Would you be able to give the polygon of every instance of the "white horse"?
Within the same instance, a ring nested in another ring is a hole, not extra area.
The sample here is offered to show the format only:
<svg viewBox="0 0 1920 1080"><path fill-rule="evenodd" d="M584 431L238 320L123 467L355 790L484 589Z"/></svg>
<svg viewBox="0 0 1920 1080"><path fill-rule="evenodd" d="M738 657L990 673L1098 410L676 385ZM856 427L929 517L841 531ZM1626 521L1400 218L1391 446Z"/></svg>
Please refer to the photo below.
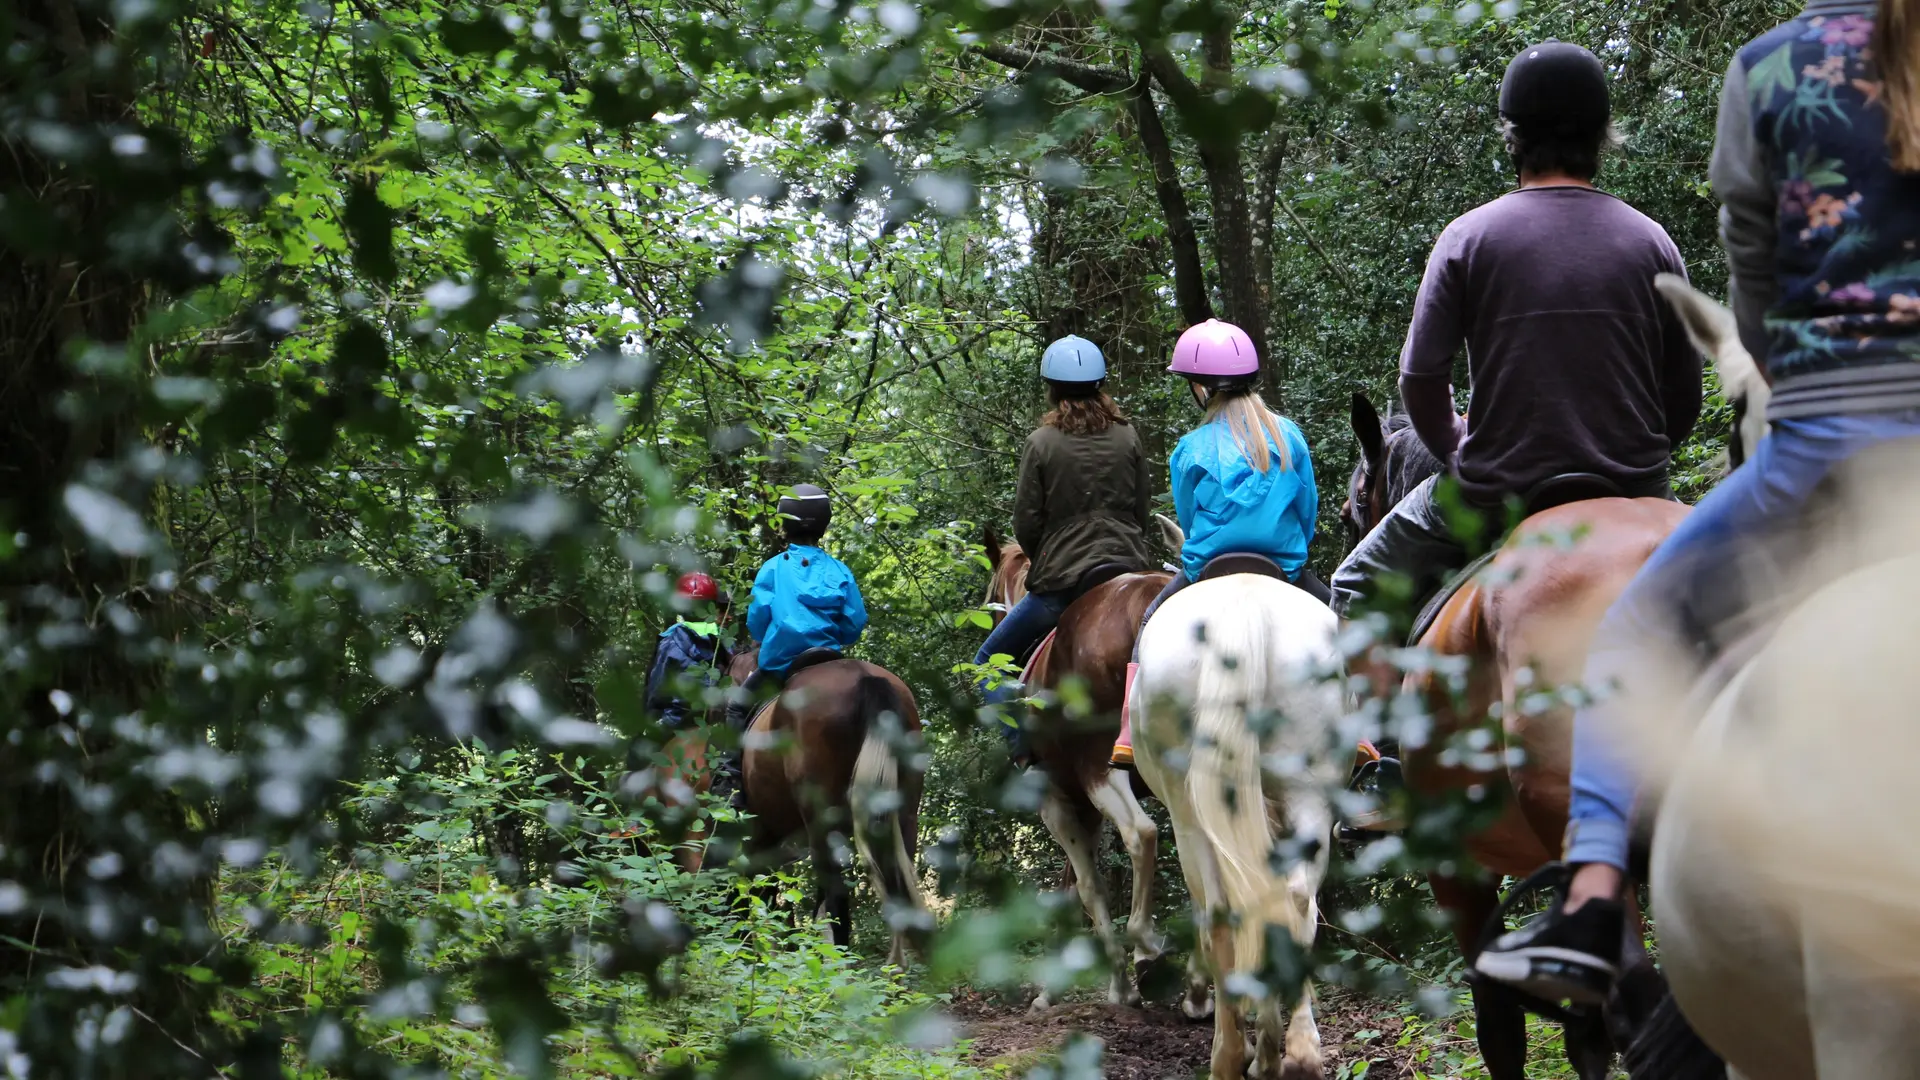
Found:
<svg viewBox="0 0 1920 1080"><path fill-rule="evenodd" d="M1875 476L1850 476L1847 489L1873 498L1845 500L1846 550L1822 554L1856 567L1801 603L1718 697L1692 731L1635 731L1635 748L1664 792L1654 836L1650 887L1663 967L1682 1013L1735 1077L1747 1080L1888 1080L1920 1074L1920 794L1911 777L1920 742L1914 687L1898 673L1912 671L1920 648L1920 557L1899 554L1915 548L1915 461L1877 463ZM1764 415L1766 387L1724 309L1673 279L1661 283L1699 344L1714 357L1729 398L1745 395L1748 421ZM1740 437L1757 441L1764 428L1743 424Z"/></svg>
<svg viewBox="0 0 1920 1080"><path fill-rule="evenodd" d="M1164 603L1142 633L1133 735L1137 769L1170 812L1183 871L1196 911L1196 950L1219 980L1210 1076L1217 1080L1239 1080L1247 1055L1240 1010L1264 957L1268 927L1282 927L1304 952L1312 946L1318 917L1316 894L1326 868L1333 815L1331 793L1339 788L1346 759L1333 751L1343 703L1338 674L1337 619L1326 606L1281 580L1240 574L1190 585ZM1258 1035L1252 1073L1255 1077L1316 1078L1324 1076L1309 987L1303 985L1289 1025L1283 1003L1271 997L1246 1001L1255 1014ZM1297 842L1285 871L1274 869L1275 843L1289 836ZM1190 993L1189 1015L1205 1011Z"/></svg>

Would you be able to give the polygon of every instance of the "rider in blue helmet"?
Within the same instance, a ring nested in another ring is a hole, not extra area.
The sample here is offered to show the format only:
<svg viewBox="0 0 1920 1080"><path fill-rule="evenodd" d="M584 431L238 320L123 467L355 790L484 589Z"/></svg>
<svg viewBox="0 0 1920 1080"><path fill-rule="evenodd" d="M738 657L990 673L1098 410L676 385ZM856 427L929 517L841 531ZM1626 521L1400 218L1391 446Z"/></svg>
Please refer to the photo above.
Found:
<svg viewBox="0 0 1920 1080"><path fill-rule="evenodd" d="M1043 353L1041 369L1052 407L1026 442L1019 475L1014 524L1015 538L1031 560L1026 581L1027 592L992 632L975 657L975 664L985 664L998 655L1022 662L1040 644L1095 571L1117 565L1140 571L1153 565L1146 537L1151 489L1146 459L1136 432L1102 386L1107 367L1101 349L1083 337L1067 336L1053 342ZM980 687L988 704L1000 705L1018 696L1018 688L1005 682L994 688L988 679ZM1018 729L1007 716L1006 735L1023 757Z"/></svg>

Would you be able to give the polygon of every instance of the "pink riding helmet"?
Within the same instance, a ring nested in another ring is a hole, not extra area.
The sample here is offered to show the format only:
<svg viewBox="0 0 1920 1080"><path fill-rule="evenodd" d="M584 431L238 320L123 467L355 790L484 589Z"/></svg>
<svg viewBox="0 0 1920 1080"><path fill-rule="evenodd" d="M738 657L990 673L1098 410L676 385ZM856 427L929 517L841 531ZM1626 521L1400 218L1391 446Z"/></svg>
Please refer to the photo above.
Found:
<svg viewBox="0 0 1920 1080"><path fill-rule="evenodd" d="M1237 326L1214 318L1188 328L1177 342L1169 372L1193 378L1229 378L1258 374L1259 359L1250 336Z"/></svg>

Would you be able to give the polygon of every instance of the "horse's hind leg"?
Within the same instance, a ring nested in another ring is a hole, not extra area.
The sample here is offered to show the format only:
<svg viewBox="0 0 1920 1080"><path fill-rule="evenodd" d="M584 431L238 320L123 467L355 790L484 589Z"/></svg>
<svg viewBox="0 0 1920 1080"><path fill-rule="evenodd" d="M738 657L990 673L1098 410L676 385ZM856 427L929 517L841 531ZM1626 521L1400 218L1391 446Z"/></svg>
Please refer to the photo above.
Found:
<svg viewBox="0 0 1920 1080"><path fill-rule="evenodd" d="M1613 1051L1612 1041L1604 1018L1597 1011L1583 1016L1577 1016L1563 1026L1563 1038L1567 1059L1575 1074L1582 1080L1606 1080L1611 1074Z"/></svg>
<svg viewBox="0 0 1920 1080"><path fill-rule="evenodd" d="M812 851L816 882L819 895L817 917L827 920L830 941L845 948L852 948L851 912L851 898L843 867L837 853L845 844L833 845L828 838L822 837L813 842Z"/></svg>
<svg viewBox="0 0 1920 1080"><path fill-rule="evenodd" d="M1109 1001L1116 1004L1137 1002L1137 996L1124 972L1123 956L1109 911L1097 864L1102 818L1090 804L1069 798L1057 785L1050 785L1042 805L1042 819L1051 834L1066 854L1074 872L1076 889L1097 935L1107 952L1113 971L1110 981ZM1035 1007L1039 1009L1041 999L1036 999Z"/></svg>
<svg viewBox="0 0 1920 1080"><path fill-rule="evenodd" d="M1490 1080L1525 1080L1525 1062L1527 1049L1525 1011L1512 993L1482 980L1473 981L1471 992L1475 1013L1477 1042ZM1478 953L1485 922L1499 906L1498 886L1492 881L1473 883L1433 874L1429 879L1437 904L1452 915L1456 938L1462 951L1469 961Z"/></svg>
<svg viewBox="0 0 1920 1080"><path fill-rule="evenodd" d="M1163 954L1166 946L1153 924L1152 901L1158 852L1158 826L1133 796L1131 775L1121 770L1109 770L1101 783L1089 792L1089 798L1107 819L1113 822L1129 855L1133 872L1133 888L1128 933L1134 944L1133 957L1136 973Z"/></svg>
<svg viewBox="0 0 1920 1080"><path fill-rule="evenodd" d="M1803 946L1807 1015L1819 1080L1889 1080L1913 1076L1920 1061L1920 998L1920 989L1909 974L1870 970L1873 962L1808 940Z"/></svg>

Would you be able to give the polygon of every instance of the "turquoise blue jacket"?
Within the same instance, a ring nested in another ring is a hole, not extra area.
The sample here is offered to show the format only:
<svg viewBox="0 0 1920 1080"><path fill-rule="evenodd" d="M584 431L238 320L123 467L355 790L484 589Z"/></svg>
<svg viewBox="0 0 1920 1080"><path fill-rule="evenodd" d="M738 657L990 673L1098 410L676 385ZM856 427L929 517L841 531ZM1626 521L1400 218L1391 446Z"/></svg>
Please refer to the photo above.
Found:
<svg viewBox="0 0 1920 1080"><path fill-rule="evenodd" d="M748 633L760 642L759 669L782 678L792 663L805 650L816 647L846 649L858 641L867 623L867 611L852 573L845 565L817 547L795 544L762 565L755 578L748 616Z"/></svg>
<svg viewBox="0 0 1920 1080"><path fill-rule="evenodd" d="M1267 556L1278 563L1290 578L1297 578L1307 561L1308 546L1316 527L1318 501L1309 450L1301 431L1292 421L1282 418L1279 423L1292 467L1282 470L1277 450L1266 473L1255 471L1224 422L1209 422L1181 439L1170 460L1172 492L1178 521L1186 536L1181 562L1189 579L1195 578L1207 562L1220 554L1249 553Z"/></svg>

